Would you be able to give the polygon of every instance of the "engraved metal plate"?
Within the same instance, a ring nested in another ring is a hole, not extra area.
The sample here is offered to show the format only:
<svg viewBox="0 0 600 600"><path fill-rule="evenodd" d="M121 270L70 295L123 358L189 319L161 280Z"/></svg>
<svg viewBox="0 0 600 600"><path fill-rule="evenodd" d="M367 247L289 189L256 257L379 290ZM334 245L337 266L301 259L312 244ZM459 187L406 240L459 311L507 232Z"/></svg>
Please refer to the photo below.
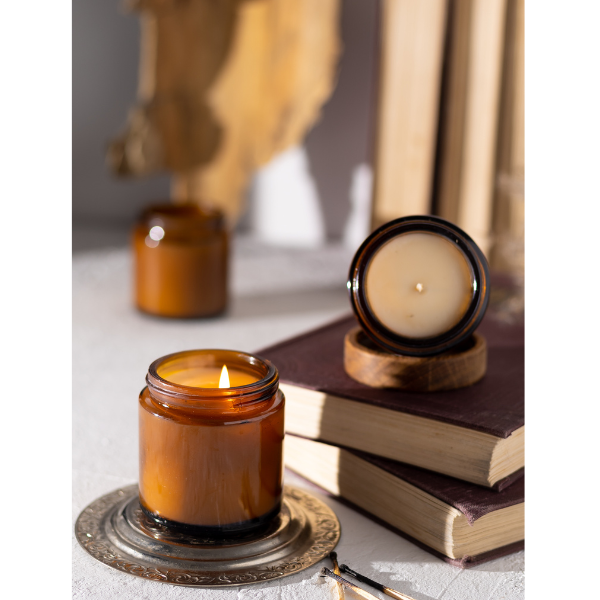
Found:
<svg viewBox="0 0 600 600"><path fill-rule="evenodd" d="M215 541L173 532L149 519L141 510L138 499L138 485L131 485L108 494L94 501L79 515L75 527L76 537L83 548L93 557L111 567L136 576L166 583L194 587L238 586L269 581L298 572L320 561L335 547L340 537L340 524L334 512L320 500L304 490L290 486L285 486L281 513L262 535L242 540Z"/></svg>

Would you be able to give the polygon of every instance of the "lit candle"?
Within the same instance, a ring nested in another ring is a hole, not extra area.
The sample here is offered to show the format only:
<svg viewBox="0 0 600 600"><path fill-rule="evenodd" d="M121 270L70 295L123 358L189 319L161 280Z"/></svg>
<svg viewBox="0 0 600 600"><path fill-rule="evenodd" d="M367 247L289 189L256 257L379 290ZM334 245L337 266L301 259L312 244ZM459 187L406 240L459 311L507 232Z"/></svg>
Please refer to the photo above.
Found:
<svg viewBox="0 0 600 600"><path fill-rule="evenodd" d="M456 226L436 217L405 217L386 224L369 236L357 251L351 267L348 285L353 307L366 334L381 346L396 353L414 355L432 355L448 349L468 337L478 325L487 307L488 268L486 259L471 238Z"/></svg>
<svg viewBox="0 0 600 600"><path fill-rule="evenodd" d="M279 512L282 490L282 465L284 398L278 387L278 372L270 363L244 353L220 350L200 350L177 353L159 359L150 366L147 378L148 385L140 395L140 502L145 512L158 522L202 535L222 536L251 532L267 525Z"/></svg>

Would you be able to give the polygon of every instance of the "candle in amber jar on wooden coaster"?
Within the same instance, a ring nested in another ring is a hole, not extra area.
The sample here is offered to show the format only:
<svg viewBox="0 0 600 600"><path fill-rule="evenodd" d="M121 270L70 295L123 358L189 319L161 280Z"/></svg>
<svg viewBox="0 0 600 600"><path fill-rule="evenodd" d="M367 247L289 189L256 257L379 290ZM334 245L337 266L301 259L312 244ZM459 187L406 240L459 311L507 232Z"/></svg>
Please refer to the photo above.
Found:
<svg viewBox="0 0 600 600"><path fill-rule="evenodd" d="M250 533L267 526L279 512L282 492L282 457L284 430L284 396L278 388L278 372L269 362L245 353L221 350L198 350L177 353L158 359L149 368L146 387L140 395L140 502L144 511L155 520L173 528L200 535L219 537Z"/></svg>
<svg viewBox="0 0 600 600"><path fill-rule="evenodd" d="M382 226L367 238L356 253L350 271L348 286L353 307L365 333L381 347L396 353L417 356L425 356L437 354L458 344L471 335L483 317L488 301L488 268L486 259L473 240L462 230L445 220L430 216L416 216L398 219Z"/></svg>

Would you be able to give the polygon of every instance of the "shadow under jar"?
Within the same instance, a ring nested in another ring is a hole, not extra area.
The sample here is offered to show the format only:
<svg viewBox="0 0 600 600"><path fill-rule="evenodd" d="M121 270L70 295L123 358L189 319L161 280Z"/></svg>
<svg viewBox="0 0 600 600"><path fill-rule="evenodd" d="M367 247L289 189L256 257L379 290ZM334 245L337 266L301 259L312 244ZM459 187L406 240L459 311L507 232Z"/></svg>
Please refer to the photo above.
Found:
<svg viewBox="0 0 600 600"><path fill-rule="evenodd" d="M140 468L139 495L142 509L153 520L179 531L218 539L260 532L279 514L282 496L284 421L284 397L280 389L277 369L269 362L246 353L224 350L193 350L168 355L151 363L139 400ZM222 387L222 366L227 366L230 387Z"/></svg>
<svg viewBox="0 0 600 600"><path fill-rule="evenodd" d="M165 317L205 317L217 315L225 310L227 303L228 251L228 238L223 215L218 211L191 205L165 205L150 206L142 214L133 230L133 242L135 265L135 302L138 309L144 312Z"/></svg>

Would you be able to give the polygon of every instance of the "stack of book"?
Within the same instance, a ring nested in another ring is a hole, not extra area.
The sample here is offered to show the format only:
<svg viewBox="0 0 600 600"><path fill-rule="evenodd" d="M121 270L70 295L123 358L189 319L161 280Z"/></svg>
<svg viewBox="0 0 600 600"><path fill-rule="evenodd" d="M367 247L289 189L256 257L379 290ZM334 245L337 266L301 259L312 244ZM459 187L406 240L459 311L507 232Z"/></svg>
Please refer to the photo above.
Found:
<svg viewBox="0 0 600 600"><path fill-rule="evenodd" d="M343 363L343 339L348 330L357 325L354 317L350 316L264 350L259 353L279 368L282 389L286 397L286 426L285 459L287 467L331 493L344 499L443 559L463 567L469 566L519 550L524 546L524 338L522 325L504 325L487 316L478 330L486 337L488 345L488 368L485 377L473 386L452 391L424 393L372 388L356 382L345 373Z"/></svg>

